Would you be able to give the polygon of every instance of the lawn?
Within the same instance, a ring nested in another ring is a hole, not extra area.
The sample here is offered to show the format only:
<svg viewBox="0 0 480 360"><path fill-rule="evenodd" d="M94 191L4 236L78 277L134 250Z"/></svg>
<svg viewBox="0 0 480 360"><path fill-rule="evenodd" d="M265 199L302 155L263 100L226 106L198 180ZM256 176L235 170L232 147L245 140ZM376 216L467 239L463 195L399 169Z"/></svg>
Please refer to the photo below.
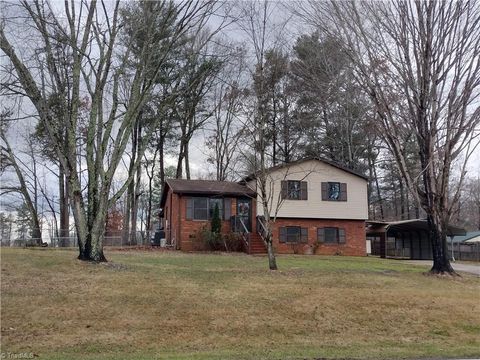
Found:
<svg viewBox="0 0 480 360"><path fill-rule="evenodd" d="M354 358L380 359L436 357L480 357L480 279L466 274L459 278L441 278L423 275L425 268L377 258L301 256L278 256L279 272L267 271L267 258L229 254L187 254L176 252L107 252L108 264L94 264L77 261L75 251L2 248L1 253L1 352L32 352L42 359L279 359Z"/></svg>

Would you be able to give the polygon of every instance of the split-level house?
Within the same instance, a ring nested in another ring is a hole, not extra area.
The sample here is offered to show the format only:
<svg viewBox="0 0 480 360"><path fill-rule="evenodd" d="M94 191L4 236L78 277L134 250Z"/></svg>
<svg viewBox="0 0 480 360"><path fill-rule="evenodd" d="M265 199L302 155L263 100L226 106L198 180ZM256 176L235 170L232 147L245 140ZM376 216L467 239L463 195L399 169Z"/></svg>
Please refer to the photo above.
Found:
<svg viewBox="0 0 480 360"><path fill-rule="evenodd" d="M264 198L267 199L269 215L272 220L273 245L277 253L340 254L344 255L361 256L366 255L365 222L368 217L367 188L367 178L363 175L332 162L317 158L309 158L273 167L260 174L253 174L237 182L173 179L167 180L161 199L162 218L167 244L185 251L196 250L195 241L199 241L196 235L201 228L209 226L215 206L219 207L222 220L222 233L234 232L241 233L245 241L247 252L252 253L266 252L262 237L265 227ZM266 184L266 194L261 191L261 181Z"/></svg>

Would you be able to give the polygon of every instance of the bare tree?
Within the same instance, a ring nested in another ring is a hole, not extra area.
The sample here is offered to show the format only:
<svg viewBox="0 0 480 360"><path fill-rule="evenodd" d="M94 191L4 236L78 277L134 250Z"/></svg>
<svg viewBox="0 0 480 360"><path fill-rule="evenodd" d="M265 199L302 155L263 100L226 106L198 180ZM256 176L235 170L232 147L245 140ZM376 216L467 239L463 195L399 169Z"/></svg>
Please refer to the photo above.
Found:
<svg viewBox="0 0 480 360"><path fill-rule="evenodd" d="M239 119L243 112L243 105L248 95L247 85L245 83L247 72L245 60L245 51L241 47L236 46L228 57L219 75L219 79L216 85L212 91L213 115L213 125L211 130L211 135L206 135L206 145L209 150L207 161L215 166L215 179L221 181L232 180L236 175L236 167L238 155L238 147L239 143L242 139L242 123Z"/></svg>
<svg viewBox="0 0 480 360"><path fill-rule="evenodd" d="M109 197L112 182L138 116L154 84L155 77L176 42L192 29L204 22L214 5L212 1L198 2L191 0L175 3L167 2L137 2L142 19L135 31L143 31L144 41L139 45L134 41L120 44L119 37L123 30L119 14L120 2L110 3L93 1L89 3L65 2L64 8L53 11L49 3L37 0L31 3L23 0L21 4L41 42L42 53L53 81L49 89L42 90L42 85L33 70L34 66L23 59L13 45L10 33L5 22L0 25L0 48L12 64L23 92L30 99L47 131L68 179L71 203L79 244L79 260L105 261L103 241L108 208L119 199L133 178L132 173L115 194ZM90 106L85 131L86 144L87 194L83 194L78 169L77 132L81 102L84 97L88 97ZM51 34L62 34L61 41L67 45L72 57L70 86L66 87L54 60ZM48 96L57 91L65 109L66 136L59 137L54 129L55 117L48 105ZM134 168L139 167L149 138L154 129L150 129L144 135ZM159 61L156 52L149 51L153 47L160 47L164 49ZM65 21L58 18L61 12ZM135 51L137 56L131 56Z"/></svg>
<svg viewBox="0 0 480 360"><path fill-rule="evenodd" d="M214 56L204 53L207 49L200 51L209 41L212 35L207 32L201 32L196 34L189 40L191 45L185 48L184 61L181 77L181 95L178 100L173 109L178 127L179 131L179 147L176 178L183 178L183 169L185 169L185 178L190 179L189 145L192 138L206 123L210 118L212 113L205 105L205 97L212 87L214 78L221 67L221 62Z"/></svg>
<svg viewBox="0 0 480 360"><path fill-rule="evenodd" d="M433 258L432 273L453 273L446 249L447 228L459 196L465 173L463 165L456 184L451 184L452 167L463 154L464 166L471 153L470 142L475 141L480 120L479 96L480 78L480 14L479 3L475 1L436 2L406 2L402 1L386 2L341 2L317 3L312 1L303 16L343 43L345 53L354 65L358 81L364 87L374 104L378 115L377 126L395 160L404 182L415 200L426 212L429 225L429 236L432 242ZM419 155L418 166L409 167L403 141L408 133L413 134L417 151Z"/></svg>
<svg viewBox="0 0 480 360"><path fill-rule="evenodd" d="M266 91L267 75L265 71L265 56L270 35L269 21L276 7L267 1L252 1L241 4L238 25L248 37L252 46L256 63L255 69L252 73L252 79L255 78L255 96L251 109L248 113L245 129L250 133L253 146L253 157L249 157L254 163L249 165L255 171L256 190L262 206L264 219L256 219L261 222L263 228L262 237L267 248L270 270L278 270L274 251L272 231L275 211L272 207L271 196L273 196L272 187L274 183L270 179L268 169L272 163L267 154L268 143L267 135L268 117Z"/></svg>
<svg viewBox="0 0 480 360"><path fill-rule="evenodd" d="M26 171L22 167L22 160L16 155L9 142L6 129L10 112L5 112L0 115L0 138L2 141L0 148L2 152L2 172L7 167L12 167L18 180L19 186L6 186L4 183L0 188L0 193L3 197L7 193L19 193L23 197L24 207L28 212L31 220L32 228L31 236L38 245L42 244L40 213L38 207L38 185L36 163L35 157L31 153L32 163L31 172L32 177L30 180ZM31 146L28 151L33 152L33 148Z"/></svg>

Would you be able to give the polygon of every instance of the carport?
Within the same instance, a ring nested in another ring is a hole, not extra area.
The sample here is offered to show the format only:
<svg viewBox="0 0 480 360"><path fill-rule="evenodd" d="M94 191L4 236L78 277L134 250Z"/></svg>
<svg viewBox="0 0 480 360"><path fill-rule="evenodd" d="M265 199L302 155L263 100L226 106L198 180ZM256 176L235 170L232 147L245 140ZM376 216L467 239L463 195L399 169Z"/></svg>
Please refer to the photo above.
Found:
<svg viewBox="0 0 480 360"><path fill-rule="evenodd" d="M383 258L396 258L424 260L428 260L432 259L432 250L431 241L429 237L428 224L427 220L423 219L414 219L408 220L387 222L379 221L367 221L366 236L371 242L371 251L372 255L377 255ZM461 228L449 225L447 235L450 237L462 235L466 234L465 230Z"/></svg>

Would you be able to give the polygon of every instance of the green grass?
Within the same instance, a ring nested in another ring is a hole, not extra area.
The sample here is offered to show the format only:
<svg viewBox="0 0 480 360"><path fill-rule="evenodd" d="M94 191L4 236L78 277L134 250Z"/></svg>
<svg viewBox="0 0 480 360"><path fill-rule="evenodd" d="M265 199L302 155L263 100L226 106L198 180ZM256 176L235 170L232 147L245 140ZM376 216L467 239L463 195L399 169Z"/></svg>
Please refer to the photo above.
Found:
<svg viewBox="0 0 480 360"><path fill-rule="evenodd" d="M175 252L107 252L108 264L94 264L77 261L73 251L2 248L1 253L1 336L2 352L32 352L42 359L296 359L341 358L389 359L433 357L479 357L480 349L480 279L466 274L459 278L443 278L424 275L425 268L385 259L371 258L308 256L278 256L278 272L267 271L267 258L235 254L187 254Z"/></svg>

